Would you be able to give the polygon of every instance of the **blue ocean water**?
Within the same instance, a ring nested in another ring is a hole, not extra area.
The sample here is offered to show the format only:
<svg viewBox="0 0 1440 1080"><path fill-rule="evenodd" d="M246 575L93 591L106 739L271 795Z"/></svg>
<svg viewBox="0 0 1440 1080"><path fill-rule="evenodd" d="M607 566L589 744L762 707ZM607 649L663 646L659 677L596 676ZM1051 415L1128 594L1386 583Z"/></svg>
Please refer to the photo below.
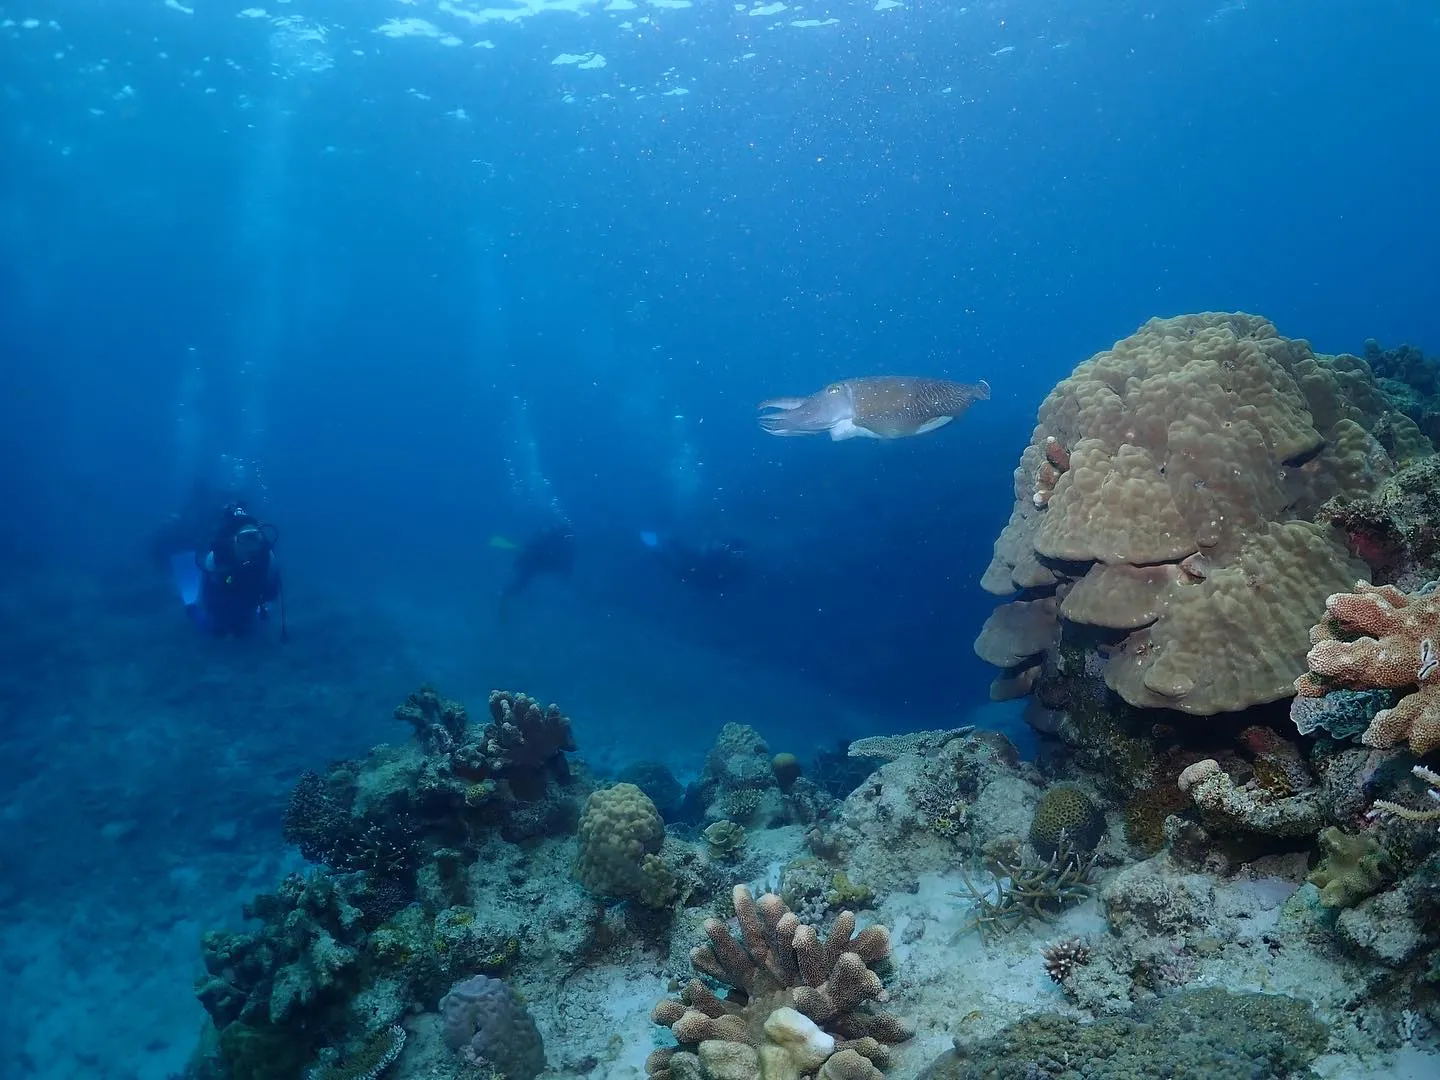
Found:
<svg viewBox="0 0 1440 1080"><path fill-rule="evenodd" d="M1155 315L1240 308L1326 351L1358 351L1366 338L1440 348L1436 262L1440 15L1428 2L1319 0L731 3L643 0L500 3L297 0L260 7L196 0L2 2L0 9L0 371L3 840L7 968L29 1006L0 1019L0 1076L165 1076L181 1067L200 1015L187 986L197 934L274 876L283 793L301 770L400 737L389 711L423 680L468 700L505 686L561 703L574 718L582 755L602 774L648 758L692 774L721 724L738 719L802 756L868 734L982 722L1022 733L1017 710L992 706L972 641L992 605L977 583L1010 506L1013 469L1043 395L1077 363ZM152 544L197 480L276 525L289 642L279 641L279 609L245 641L197 635ZM946 429L908 441L771 439L755 425L756 402L868 373L989 381L994 394ZM145 1002L153 1031L123 1044L103 1028L79 1050L63 1037L75 1000L119 986ZM692 545L743 544L744 580L710 590L669 571L640 539L647 530ZM573 568L541 577L500 610L516 547L558 521L573 533ZM155 975L134 984L136 956L116 950L142 928Z"/></svg>

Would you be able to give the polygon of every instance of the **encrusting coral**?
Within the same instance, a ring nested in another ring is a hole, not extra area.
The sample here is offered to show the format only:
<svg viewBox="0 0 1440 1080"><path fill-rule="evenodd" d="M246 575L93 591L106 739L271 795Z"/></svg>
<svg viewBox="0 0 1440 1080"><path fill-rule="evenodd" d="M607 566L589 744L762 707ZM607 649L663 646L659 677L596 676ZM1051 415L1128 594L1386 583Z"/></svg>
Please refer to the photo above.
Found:
<svg viewBox="0 0 1440 1080"><path fill-rule="evenodd" d="M874 968L890 954L889 931L877 925L856 932L854 913L841 912L824 939L772 892L755 899L746 885L736 885L731 895L739 926L738 940L719 918L705 921L708 944L692 950L691 961L696 970L729 988L722 998L699 978L692 978L678 997L661 1000L651 1014L656 1023L669 1028L681 1046L654 1050L645 1066L653 1080L744 1076L767 1080L786 1080L817 1075L824 1080L878 1080L889 1061L889 1047L913 1037L912 1026L869 1003L886 1001L888 996Z"/></svg>
<svg viewBox="0 0 1440 1080"><path fill-rule="evenodd" d="M1305 342L1281 337L1270 322L1252 315L1208 313L1154 321L1078 367L1042 403L1032 439L1015 474L1015 507L981 583L992 594L1020 596L994 613L974 645L979 656L1005 669L991 693L1007 697L1029 692L1064 627L1084 626L1116 643L1104 655L1104 682L1131 704L1205 716L1289 697L1306 648L1306 633L1323 598L1362 574L1336 529L1314 521L1322 504L1337 495L1367 495L1404 456L1429 452L1429 444L1405 415L1392 411L1363 360L1316 356ZM1394 458L1370 432L1384 421L1396 434Z"/></svg>
<svg viewBox="0 0 1440 1080"><path fill-rule="evenodd" d="M1310 670L1295 681L1296 693L1303 697L1321 697L1333 689L1411 689L1397 703L1376 713L1360 740L1366 745L1384 749L1406 741L1414 753L1422 756L1440 745L1440 592L1406 594L1392 585L1374 586L1359 581L1352 592L1333 593L1325 602L1326 615L1311 631L1312 646L1306 658Z"/></svg>

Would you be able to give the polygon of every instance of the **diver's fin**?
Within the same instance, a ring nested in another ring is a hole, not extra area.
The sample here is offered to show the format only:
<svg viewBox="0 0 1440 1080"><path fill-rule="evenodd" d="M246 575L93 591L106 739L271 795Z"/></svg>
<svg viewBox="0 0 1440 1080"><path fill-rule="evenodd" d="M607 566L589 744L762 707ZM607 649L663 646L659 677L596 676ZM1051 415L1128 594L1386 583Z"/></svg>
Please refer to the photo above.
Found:
<svg viewBox="0 0 1440 1080"><path fill-rule="evenodd" d="M198 602L201 586L201 572L197 562L196 551L185 551L172 554L170 559L172 575L178 594L187 608L192 607Z"/></svg>

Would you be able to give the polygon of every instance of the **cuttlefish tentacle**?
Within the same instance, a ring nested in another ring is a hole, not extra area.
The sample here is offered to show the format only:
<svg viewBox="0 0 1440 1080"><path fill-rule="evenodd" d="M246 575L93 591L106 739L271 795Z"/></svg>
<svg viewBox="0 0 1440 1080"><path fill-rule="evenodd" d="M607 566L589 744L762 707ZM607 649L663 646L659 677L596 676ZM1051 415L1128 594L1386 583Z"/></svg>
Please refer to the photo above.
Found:
<svg viewBox="0 0 1440 1080"><path fill-rule="evenodd" d="M833 383L818 393L803 397L784 397L769 399L761 403L758 407L762 414L759 418L760 425L766 431L779 436L792 436L814 434L832 430L854 413L854 404L851 389L843 383Z"/></svg>
<svg viewBox="0 0 1440 1080"><path fill-rule="evenodd" d="M763 429L775 435L788 436L827 433L836 441L857 437L893 439L931 432L962 415L972 402L990 398L989 383L963 384L945 380L896 376L882 376L841 380L808 397L774 398L761 403L759 422Z"/></svg>

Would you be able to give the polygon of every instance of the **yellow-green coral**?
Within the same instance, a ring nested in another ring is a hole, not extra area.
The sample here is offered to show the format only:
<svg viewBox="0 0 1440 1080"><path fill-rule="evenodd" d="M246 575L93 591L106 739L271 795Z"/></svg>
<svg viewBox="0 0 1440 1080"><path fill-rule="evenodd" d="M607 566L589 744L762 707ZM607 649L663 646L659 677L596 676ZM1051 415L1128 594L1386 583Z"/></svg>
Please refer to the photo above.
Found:
<svg viewBox="0 0 1440 1080"><path fill-rule="evenodd" d="M495 781L488 779L471 785L466 789L465 796L466 805L472 808L480 807L491 801L497 795L498 787Z"/></svg>
<svg viewBox="0 0 1440 1080"><path fill-rule="evenodd" d="M870 887L862 883L852 883L844 871L836 871L831 880L831 886L826 895L826 900L831 909L841 909L860 910L874 906L874 892Z"/></svg>
<svg viewBox="0 0 1440 1080"><path fill-rule="evenodd" d="M733 859L744 849L747 837L744 827L733 821L723 819L711 824L702 833L712 858L721 859Z"/></svg>
<svg viewBox="0 0 1440 1080"><path fill-rule="evenodd" d="M1349 834L1334 826L1324 829L1319 835L1319 841L1325 853L1323 860L1308 876L1308 880L1319 887L1321 903L1326 907L1348 908L1377 891L1385 882L1389 866L1388 860L1374 836Z"/></svg>
<svg viewBox="0 0 1440 1080"><path fill-rule="evenodd" d="M675 899L678 891L675 874L662 857L652 854L647 854L642 861L640 872L640 882L633 897L646 907L661 908L669 906Z"/></svg>

